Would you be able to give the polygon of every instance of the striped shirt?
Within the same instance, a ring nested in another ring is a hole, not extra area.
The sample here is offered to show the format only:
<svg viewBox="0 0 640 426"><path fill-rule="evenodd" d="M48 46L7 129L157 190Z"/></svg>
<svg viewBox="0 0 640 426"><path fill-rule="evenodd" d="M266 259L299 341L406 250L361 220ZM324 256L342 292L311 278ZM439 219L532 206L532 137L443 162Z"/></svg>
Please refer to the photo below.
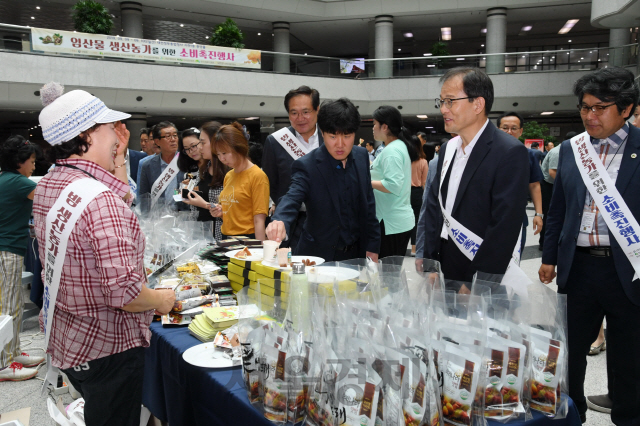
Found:
<svg viewBox="0 0 640 426"><path fill-rule="evenodd" d="M612 135L605 139L596 139L592 138L592 143L595 150L606 169L613 182L616 181L624 153L630 127L626 124ZM585 247L596 246L610 246L610 240L607 226L591 194L587 191L584 208L584 212L592 212L596 214L591 233L580 232L577 241L577 246Z"/></svg>
<svg viewBox="0 0 640 426"><path fill-rule="evenodd" d="M58 160L58 165L40 181L36 188L33 206L33 213L41 260L45 258L45 231L47 214L65 187L74 181L88 177L85 171L107 186L111 190L98 195L85 209L70 235L63 266L51 329L51 334L47 353L51 353L53 365L64 369L140 346L148 347L151 335L149 327L154 312L130 313L120 309L136 299L146 281L143 260L145 241L136 216L122 199L129 191L129 186L95 163L80 159ZM70 168L62 165L74 166L82 170ZM42 314L40 320L42 330Z"/></svg>

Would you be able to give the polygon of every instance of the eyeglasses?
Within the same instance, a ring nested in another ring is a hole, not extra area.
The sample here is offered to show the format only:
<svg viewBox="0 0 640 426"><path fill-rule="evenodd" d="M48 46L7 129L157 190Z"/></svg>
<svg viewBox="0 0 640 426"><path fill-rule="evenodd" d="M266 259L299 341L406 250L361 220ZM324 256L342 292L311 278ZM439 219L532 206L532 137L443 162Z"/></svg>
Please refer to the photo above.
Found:
<svg viewBox="0 0 640 426"><path fill-rule="evenodd" d="M476 99L473 97L464 97L460 98L447 98L443 99L437 98L435 99L436 107L437 108L442 108L442 106L444 106L449 109L451 109L454 101L468 99Z"/></svg>
<svg viewBox="0 0 640 426"><path fill-rule="evenodd" d="M169 140L173 139L177 140L178 139L178 135L177 133L175 134L168 135L164 136L161 136L160 139L165 139Z"/></svg>
<svg viewBox="0 0 640 426"><path fill-rule="evenodd" d="M587 115L590 111L592 112L597 116L598 116L602 115L607 108L617 104L613 103L612 104L606 105L595 105L591 106L584 104L578 104L577 106L579 110L582 115Z"/></svg>
<svg viewBox="0 0 640 426"><path fill-rule="evenodd" d="M512 128L506 127L501 127L499 128L505 132L509 132L514 133L516 132L521 129L518 127L510 127Z"/></svg>
<svg viewBox="0 0 640 426"><path fill-rule="evenodd" d="M186 148L185 146L184 151L188 153L188 152L192 152L197 149L201 142L199 142L195 144L188 148Z"/></svg>
<svg viewBox="0 0 640 426"><path fill-rule="evenodd" d="M296 111L293 111L289 112L289 114L290 118L295 119L296 119L300 116L304 117L305 118L309 118L313 111L309 110L304 110L300 112Z"/></svg>

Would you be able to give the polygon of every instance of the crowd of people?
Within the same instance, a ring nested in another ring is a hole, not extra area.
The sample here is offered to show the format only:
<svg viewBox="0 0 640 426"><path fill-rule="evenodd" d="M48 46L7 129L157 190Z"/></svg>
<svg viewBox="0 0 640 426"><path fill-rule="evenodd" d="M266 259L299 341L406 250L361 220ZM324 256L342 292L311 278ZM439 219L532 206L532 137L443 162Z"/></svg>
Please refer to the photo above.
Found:
<svg viewBox="0 0 640 426"><path fill-rule="evenodd" d="M283 102L291 124L267 136L260 157L252 156L248 135L240 124L211 121L182 131L166 120L138 134L143 152L128 150L129 133L122 121L129 115L108 109L99 99L80 89L65 93L58 84L47 84L41 91L44 106L40 118L44 138L53 146L48 154L55 167L36 185L28 179L34 168L36 145L14 136L2 145L0 185L14 188L0 196L9 210L0 218L1 313L14 316L15 337L0 354L0 380L23 380L34 376L42 358L20 352L17 328L21 317L20 272L26 248L29 211L33 214L45 284L45 306L41 316L50 368L61 368L85 399L86 423L136 424L140 412L142 348L149 345L152 312L167 313L173 304L173 293L148 291L142 260L145 240L131 206L134 202L144 209L193 210L199 221L212 221L215 240L236 236L275 240L295 254L322 257L327 261L407 255L409 246L419 269L422 259L438 260L445 278L457 282L456 291L467 294L475 273L504 274L513 259L519 259L525 245L529 197L535 210L533 225L543 256L538 278L545 284L556 278L560 293L567 294L569 365L569 391L584 422L587 406L611 413L613 423L624 425L640 422L640 373L637 355L640 294L640 229L635 218L640 214L640 130L627 122L636 110L640 93L631 72L614 66L583 75L573 86L586 132L568 135L562 144L526 147L520 140L525 122L518 113L503 114L495 124L488 118L495 100L492 80L479 68L455 68L446 72L436 104L442 113L445 131L453 137L442 145L428 143L425 133L411 134L404 126L400 110L382 105L373 112L373 141L355 143L362 118L353 103L347 98L321 102L319 91L305 86L288 91ZM587 353L603 350L602 322L606 316L609 394L586 398L583 392Z"/></svg>

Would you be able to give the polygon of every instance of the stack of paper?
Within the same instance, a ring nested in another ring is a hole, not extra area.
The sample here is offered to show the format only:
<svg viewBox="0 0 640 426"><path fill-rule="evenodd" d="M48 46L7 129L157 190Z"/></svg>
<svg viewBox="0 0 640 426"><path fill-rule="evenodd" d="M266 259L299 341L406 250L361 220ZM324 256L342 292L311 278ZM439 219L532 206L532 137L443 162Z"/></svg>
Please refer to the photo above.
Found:
<svg viewBox="0 0 640 426"><path fill-rule="evenodd" d="M228 306L204 308L203 313L194 317L189 327L190 333L203 342L213 341L217 333L230 327L237 323L239 319L249 318L257 316L261 313L259 309L256 305L246 305L241 307L235 306Z"/></svg>

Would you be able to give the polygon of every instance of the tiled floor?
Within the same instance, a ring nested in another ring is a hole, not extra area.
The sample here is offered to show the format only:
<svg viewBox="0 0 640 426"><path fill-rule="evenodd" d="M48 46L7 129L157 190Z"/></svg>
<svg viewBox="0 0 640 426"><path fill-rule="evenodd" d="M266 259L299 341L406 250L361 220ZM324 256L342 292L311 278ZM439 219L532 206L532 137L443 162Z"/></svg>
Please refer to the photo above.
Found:
<svg viewBox="0 0 640 426"><path fill-rule="evenodd" d="M23 382L0 382L0 414L26 407L31 407L31 426L55 425L48 415L45 398L40 396L41 380L33 379ZM600 355L588 358L588 366L585 390L587 395L606 393L607 388L606 365L606 351ZM534 236L530 225L528 230L527 245L523 254L523 260L520 265L524 271L532 280L537 281L537 272L540 265L541 252L537 251L538 243L538 236ZM28 351L43 347L42 334L33 338L29 336L38 331L37 317L27 321L25 330L21 335L24 350ZM603 426L612 424L609 415L595 412L590 410L587 414L587 426ZM63 402L67 405L73 400L68 393L63 395ZM46 369L42 367L38 377L43 377ZM529 216L533 214L533 210L528 210ZM29 345L25 347L26 341L32 341ZM555 285L551 285L555 290Z"/></svg>

